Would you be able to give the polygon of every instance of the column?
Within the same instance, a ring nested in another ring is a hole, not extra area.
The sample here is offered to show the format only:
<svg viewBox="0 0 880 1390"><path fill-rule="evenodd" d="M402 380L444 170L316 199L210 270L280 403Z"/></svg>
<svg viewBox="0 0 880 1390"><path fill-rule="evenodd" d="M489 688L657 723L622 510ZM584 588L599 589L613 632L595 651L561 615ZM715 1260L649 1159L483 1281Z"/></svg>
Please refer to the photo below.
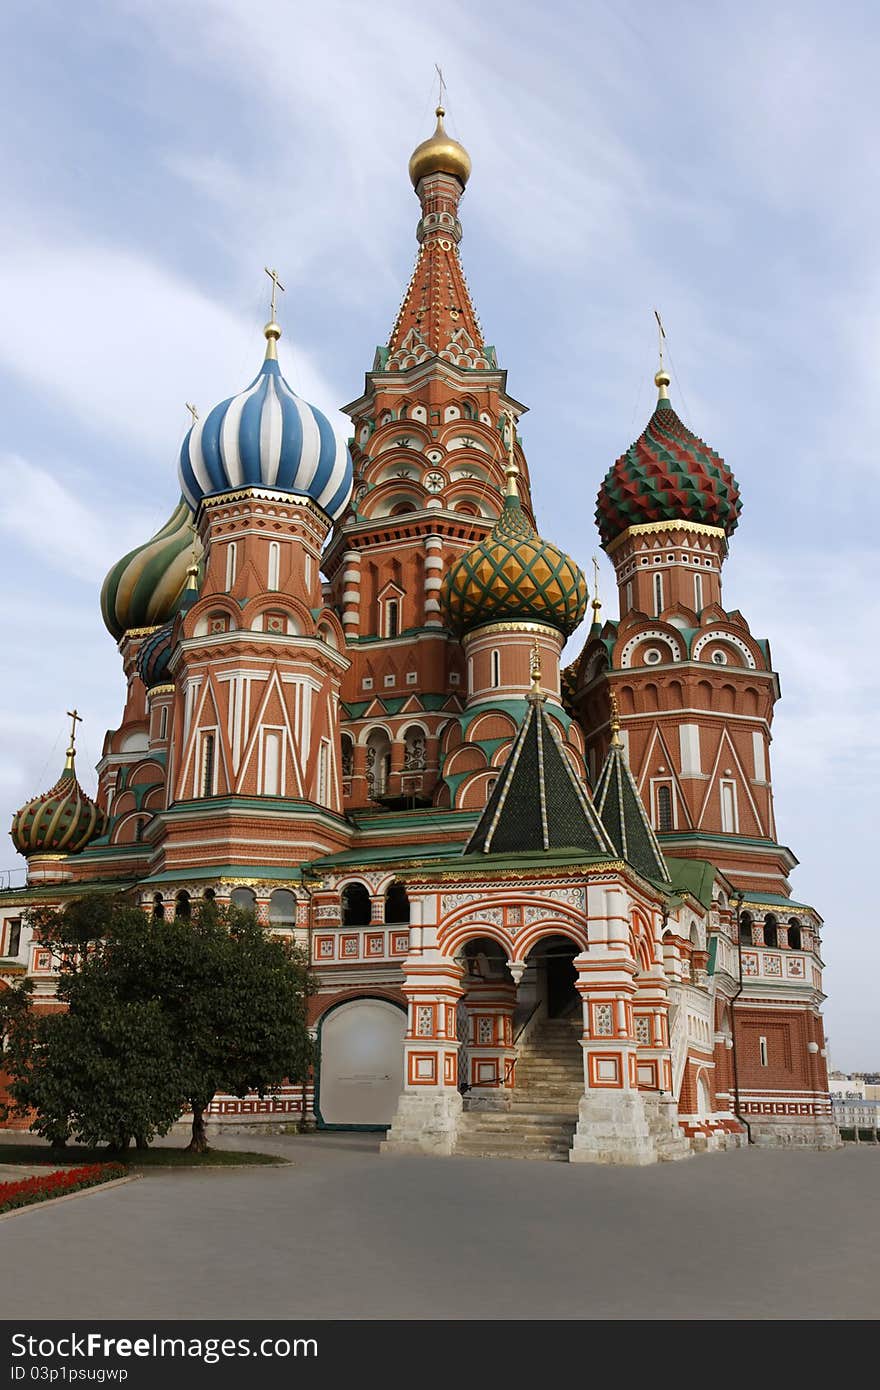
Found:
<svg viewBox="0 0 880 1390"><path fill-rule="evenodd" d="M342 623L346 638L355 638L358 634L360 619L361 558L358 551L350 550L344 553L343 566Z"/></svg>
<svg viewBox="0 0 880 1390"><path fill-rule="evenodd" d="M443 626L438 594L442 586L443 572L442 541L439 535L430 535L425 540L426 557L425 562L424 596L425 626L438 628Z"/></svg>
<svg viewBox="0 0 880 1390"><path fill-rule="evenodd" d="M380 1147L382 1152L398 1152L450 1154L454 1151L462 1100L458 1087L458 1042L456 1028L456 1007L463 992L461 984L462 969L455 961L432 949L409 955L404 963L403 991L408 1003L408 1026L404 1044L404 1087L387 1137Z"/></svg>

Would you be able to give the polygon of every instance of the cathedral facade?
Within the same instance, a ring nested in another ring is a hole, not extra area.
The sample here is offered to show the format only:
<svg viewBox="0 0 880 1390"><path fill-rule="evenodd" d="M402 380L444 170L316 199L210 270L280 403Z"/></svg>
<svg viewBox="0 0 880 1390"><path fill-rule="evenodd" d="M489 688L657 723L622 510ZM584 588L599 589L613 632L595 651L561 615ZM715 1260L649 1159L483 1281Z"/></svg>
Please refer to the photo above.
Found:
<svg viewBox="0 0 880 1390"><path fill-rule="evenodd" d="M155 919L193 913L206 898L253 908L268 929L306 944L320 987L310 1002L319 1050L313 1085L265 1098L216 1097L212 1118L241 1125L309 1119L324 1127L383 1129L388 1151L488 1154L641 1164L744 1143L834 1145L822 1018L821 917L790 893L795 857L776 837L770 773L770 729L779 689L767 642L722 601L722 568L741 508L738 487L725 461L678 419L661 365L656 408L639 439L611 466L599 489L596 522L618 580L619 618L605 620L577 562L539 534L518 424L523 410L481 329L461 267L459 210L471 163L437 112L437 130L413 152L409 173L420 205L417 262L387 344L377 349L361 395L347 406L353 436L344 448L321 412L297 396L280 371L274 301L262 365L252 384L192 423L180 453L180 499L163 529L115 565L102 586L101 613L122 659L128 690L120 725L105 736L95 803L77 783L73 737L61 780L15 815L11 838L29 865L25 888L0 894L0 979L32 975L37 1007L53 1007L53 959L28 928L28 908L90 891L127 892ZM563 668L562 649L590 612L579 656Z"/></svg>

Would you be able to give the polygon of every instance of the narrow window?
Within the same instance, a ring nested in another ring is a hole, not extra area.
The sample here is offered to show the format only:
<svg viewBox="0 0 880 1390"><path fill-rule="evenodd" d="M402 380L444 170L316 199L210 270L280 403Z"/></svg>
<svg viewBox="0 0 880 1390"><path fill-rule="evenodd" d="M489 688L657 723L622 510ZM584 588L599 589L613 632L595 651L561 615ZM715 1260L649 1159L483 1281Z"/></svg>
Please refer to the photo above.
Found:
<svg viewBox="0 0 880 1390"><path fill-rule="evenodd" d="M319 748L318 769L318 804L327 805L329 800L329 762L330 746L328 740L322 740Z"/></svg>
<svg viewBox="0 0 880 1390"><path fill-rule="evenodd" d="M14 918L9 920L9 932L6 953L7 957L17 957L20 949L21 933L21 918Z"/></svg>
<svg viewBox="0 0 880 1390"><path fill-rule="evenodd" d="M397 600L388 600L386 603L386 637L391 638L396 638L399 634L399 604Z"/></svg>
<svg viewBox="0 0 880 1390"><path fill-rule="evenodd" d="M270 541L269 546L268 575L268 589L275 592L279 587L280 555L280 544L276 541Z"/></svg>
<svg viewBox="0 0 880 1390"><path fill-rule="evenodd" d="M663 609L663 586L662 575L659 573L654 573L654 598L655 616L659 617Z"/></svg>
<svg viewBox="0 0 880 1390"><path fill-rule="evenodd" d="M473 693L474 687L474 658L469 655L467 668L468 674L468 689L469 693Z"/></svg>
<svg viewBox="0 0 880 1390"><path fill-rule="evenodd" d="M215 736L212 732L203 735L202 744L202 762L201 795L206 797L213 795L214 782Z"/></svg>
<svg viewBox="0 0 880 1390"><path fill-rule="evenodd" d="M311 589L313 576L313 559L311 553L306 552L304 558L304 576L307 589Z"/></svg>
<svg viewBox="0 0 880 1390"><path fill-rule="evenodd" d="M664 783L657 788L657 828L661 831L671 831L673 827L673 817L671 788Z"/></svg>
<svg viewBox="0 0 880 1390"><path fill-rule="evenodd" d="M501 684L500 661L500 652L494 649L491 654L491 686L494 688L499 688Z"/></svg>
<svg viewBox="0 0 880 1390"><path fill-rule="evenodd" d="M768 1053L767 1040L765 1036L759 1036L760 1065L763 1067L768 1067Z"/></svg>
<svg viewBox="0 0 880 1390"><path fill-rule="evenodd" d="M163 705L160 710L159 717L159 739L164 740L167 735L168 711L168 705Z"/></svg>
<svg viewBox="0 0 880 1390"><path fill-rule="evenodd" d="M731 781L722 781L720 787L722 831L726 833L738 833L738 822L735 784Z"/></svg>
<svg viewBox="0 0 880 1390"><path fill-rule="evenodd" d="M226 548L226 590L231 592L236 576L236 544L233 542L229 542Z"/></svg>
<svg viewBox="0 0 880 1390"><path fill-rule="evenodd" d="M269 796L276 796L281 794L281 732L268 730L264 734L263 757L263 781L262 794Z"/></svg>
<svg viewBox="0 0 880 1390"><path fill-rule="evenodd" d="M772 914L768 914L765 918L764 923L764 944L770 947L778 948L778 937L777 920Z"/></svg>
<svg viewBox="0 0 880 1390"><path fill-rule="evenodd" d="M703 590L702 575L696 574L694 577L695 610L698 615L701 613L703 606Z"/></svg>
<svg viewBox="0 0 880 1390"><path fill-rule="evenodd" d="M632 580L626 583L625 596L625 604L627 613L633 609L633 589Z"/></svg>
<svg viewBox="0 0 880 1390"><path fill-rule="evenodd" d="M164 921L164 904L162 894L158 892L154 894L153 905L153 919L156 921Z"/></svg>

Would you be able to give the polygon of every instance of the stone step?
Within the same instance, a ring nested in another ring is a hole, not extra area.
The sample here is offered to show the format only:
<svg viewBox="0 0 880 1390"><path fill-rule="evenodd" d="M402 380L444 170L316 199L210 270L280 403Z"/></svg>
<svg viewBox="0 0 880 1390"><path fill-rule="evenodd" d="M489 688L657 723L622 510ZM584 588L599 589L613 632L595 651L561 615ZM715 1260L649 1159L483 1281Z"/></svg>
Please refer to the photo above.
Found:
<svg viewBox="0 0 880 1390"><path fill-rule="evenodd" d="M575 1118L569 1115L557 1120L552 1114L524 1117L516 1116L505 1125L478 1124L459 1127L459 1134L466 1137L481 1134L487 1136L503 1136L511 1139L524 1138L531 1139L538 1135L554 1138L572 1135L576 1122Z"/></svg>

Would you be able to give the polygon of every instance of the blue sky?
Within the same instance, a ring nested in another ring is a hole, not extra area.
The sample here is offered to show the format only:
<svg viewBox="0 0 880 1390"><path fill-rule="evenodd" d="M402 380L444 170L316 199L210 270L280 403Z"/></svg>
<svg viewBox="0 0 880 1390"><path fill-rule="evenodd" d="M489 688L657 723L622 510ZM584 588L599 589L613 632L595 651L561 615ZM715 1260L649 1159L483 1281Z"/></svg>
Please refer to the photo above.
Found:
<svg viewBox="0 0 880 1390"><path fill-rule="evenodd" d="M58 774L71 701L85 714L80 763L85 784L122 703L121 664L97 610L99 586L109 564L162 523L177 500L175 461L192 399L204 410L250 381L260 361L269 263L284 279L282 366L296 389L331 413L359 393L376 344L386 339L413 263L418 208L405 172L410 149L432 128L434 62L446 71L450 125L472 154L474 173L462 206L464 267L487 338L496 346L514 395L532 407L522 424L541 529L587 567L598 545L592 517L603 472L642 429L652 408L656 304L667 325L676 408L734 467L745 505L725 571L724 596L770 644L782 686L772 749L778 832L801 859L793 891L824 914L828 1031L835 1065L880 1067L880 1027L872 983L880 967L873 894L880 596L875 582L880 274L876 245L880 174L872 146L880 15L868 4L819 4L577 3L417 6L399 1L249 4L241 0L6 1L0 14L0 477L0 552L6 677L0 688L0 820ZM0 869L17 865L9 845Z"/></svg>

